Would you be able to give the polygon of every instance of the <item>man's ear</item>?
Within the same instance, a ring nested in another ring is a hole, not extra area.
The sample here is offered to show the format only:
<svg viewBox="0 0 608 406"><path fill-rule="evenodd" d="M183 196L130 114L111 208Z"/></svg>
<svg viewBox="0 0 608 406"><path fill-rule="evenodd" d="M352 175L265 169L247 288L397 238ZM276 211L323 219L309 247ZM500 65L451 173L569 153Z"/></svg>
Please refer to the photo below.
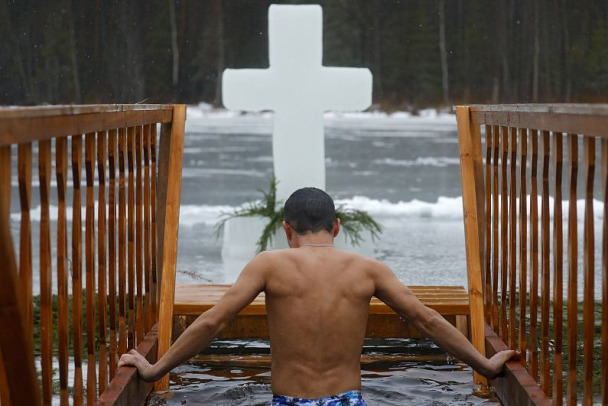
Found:
<svg viewBox="0 0 608 406"><path fill-rule="evenodd" d="M282 224L286 237L287 241L288 241L291 239L293 231L289 224L285 221L283 221Z"/></svg>
<svg viewBox="0 0 608 406"><path fill-rule="evenodd" d="M341 222L339 218L336 218L336 219L333 230L333 236L334 238L337 237L340 231L341 226Z"/></svg>

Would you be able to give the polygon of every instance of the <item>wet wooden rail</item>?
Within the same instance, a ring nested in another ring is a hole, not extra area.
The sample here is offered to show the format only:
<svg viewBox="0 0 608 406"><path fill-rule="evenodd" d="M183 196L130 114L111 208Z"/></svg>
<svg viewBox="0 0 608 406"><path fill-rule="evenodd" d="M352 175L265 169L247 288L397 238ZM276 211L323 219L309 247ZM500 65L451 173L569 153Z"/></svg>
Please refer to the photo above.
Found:
<svg viewBox="0 0 608 406"><path fill-rule="evenodd" d="M462 177L464 213L471 310L472 340L480 350L491 354L506 347L522 352L520 362L510 362L506 376L491 382L505 405L541 404L576 405L608 404L608 205L608 105L507 105L503 106L463 106L457 108ZM601 284L601 295L596 293L596 283Z"/></svg>
<svg viewBox="0 0 608 406"><path fill-rule="evenodd" d="M0 400L2 405L50 405L57 385L60 404L141 404L152 386L139 381L133 368L116 369L119 354L135 348L151 359L155 359L158 340L168 342L172 331L157 331L161 314L171 314L177 241L185 112L185 106L161 105L94 105L0 109L0 261L3 267L0 278ZM12 184L18 183L18 196L11 201ZM32 238L34 226L38 228L39 238ZM34 331L40 332L35 351ZM38 372L34 360L35 352L40 367ZM58 383L53 380L57 366ZM39 304L34 318L35 300Z"/></svg>
<svg viewBox="0 0 608 406"><path fill-rule="evenodd" d="M214 306L228 289L230 285L201 285L190 284L176 286L174 313L174 339L203 312ZM438 312L468 336L468 324L469 306L468 293L463 287L455 286L410 286L412 290L421 301ZM420 333L385 304L374 297L371 302L366 337L375 338L400 337L421 338ZM236 318L222 331L221 338L245 338L268 339L268 326L266 315L265 297L262 292L253 302L240 312Z"/></svg>

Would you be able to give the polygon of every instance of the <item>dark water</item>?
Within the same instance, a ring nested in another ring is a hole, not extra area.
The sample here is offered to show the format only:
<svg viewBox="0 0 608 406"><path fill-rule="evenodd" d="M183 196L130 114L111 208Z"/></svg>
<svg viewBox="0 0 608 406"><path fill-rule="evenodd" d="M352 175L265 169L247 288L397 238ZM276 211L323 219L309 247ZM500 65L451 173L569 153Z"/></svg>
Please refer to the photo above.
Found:
<svg viewBox="0 0 608 406"><path fill-rule="evenodd" d="M407 339L367 339L364 345L362 368L362 394L369 405L497 405L496 400L473 395L472 369L448 357L431 342ZM185 364L173 370L171 374L171 386L169 392L153 395L149 405L242 405L246 406L269 405L272 394L270 383L270 370L268 366L268 343L263 341L216 341L209 353L235 353L229 365L201 357L196 362Z"/></svg>
<svg viewBox="0 0 608 406"><path fill-rule="evenodd" d="M497 405L496 401L473 396L472 374L471 369L460 364L448 365L443 362L418 361L414 362L390 363L385 362L367 366L362 371L362 393L368 405ZM249 406L260 405L269 405L272 395L269 370L264 368L223 368L202 364L188 364L174 371L171 378L179 382L172 385L169 393L160 396L156 394L148 405L245 405Z"/></svg>

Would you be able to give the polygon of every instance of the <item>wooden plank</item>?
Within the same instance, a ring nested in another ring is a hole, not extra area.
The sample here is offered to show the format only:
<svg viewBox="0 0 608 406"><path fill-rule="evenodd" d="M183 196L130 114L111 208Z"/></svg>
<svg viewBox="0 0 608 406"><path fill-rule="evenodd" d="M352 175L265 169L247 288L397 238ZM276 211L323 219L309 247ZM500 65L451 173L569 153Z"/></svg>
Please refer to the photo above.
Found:
<svg viewBox="0 0 608 406"><path fill-rule="evenodd" d="M33 316L32 305L33 301L32 294L33 287L32 272L32 249L31 226L30 210L31 202L32 176L32 143L20 144L18 148L18 171L21 213L20 230L20 235L19 274L21 285L21 290L27 323L26 324L28 331L33 335Z"/></svg>
<svg viewBox="0 0 608 406"><path fill-rule="evenodd" d="M411 338L420 339L425 337L412 325L397 314L392 314L370 314L367 323L365 335L366 338ZM221 333L218 338L223 339L269 339L269 332L267 319L265 314L247 314L243 315L239 315L228 324ZM187 327L195 321L198 315L176 315L174 318L172 338L174 341L180 336ZM450 324L457 326L457 316L449 315L442 315Z"/></svg>
<svg viewBox="0 0 608 406"><path fill-rule="evenodd" d="M33 324L34 326L32 307L32 249L30 212L31 196L32 174L32 145L29 143L18 146L18 172L20 199L21 216L20 227L19 277L20 283L20 291L25 313L25 327L28 335L33 336ZM6 184L7 190L2 193L8 201L6 208L10 203L11 181L11 147L1 147L3 158L1 171L7 176ZM5 399L5 403L8 404L10 397L8 385L2 361L2 357L0 353L0 398Z"/></svg>
<svg viewBox="0 0 608 406"><path fill-rule="evenodd" d="M72 320L73 342L74 371L73 402L75 406L83 405L84 399L84 393L82 371L82 318L82 246L81 203L81 182L82 160L82 135L75 135L71 137L72 153L72 173L73 191L72 214L72 310L73 316Z"/></svg>
<svg viewBox="0 0 608 406"><path fill-rule="evenodd" d="M602 140L602 171L603 203L604 207L603 212L604 217L603 222L602 253L602 326L601 332L602 336L602 367L601 396L604 404L608 404L608 140Z"/></svg>
<svg viewBox="0 0 608 406"><path fill-rule="evenodd" d="M553 316L554 348L553 371L553 398L555 406L561 406L563 402L563 381L562 352L563 340L562 336L563 324L563 227L562 204L563 140L563 134L559 133L553 133L554 149L554 210L553 243Z"/></svg>
<svg viewBox="0 0 608 406"><path fill-rule="evenodd" d="M493 202L492 208L492 243L493 247L492 256L493 267L492 272L492 279L493 283L492 290L492 312L493 316L491 324L496 332L498 332L499 326L498 298L499 264L499 230L498 226L499 214L499 200L498 196L499 184L499 173L498 168L500 149L499 126L493 126L493 175L492 186L493 194L492 198Z"/></svg>
<svg viewBox="0 0 608 406"><path fill-rule="evenodd" d="M529 317L530 323L529 344L528 346L529 350L528 357L530 368L530 373L535 380L538 380L539 353L538 336L538 287L539 265L539 237L538 212L538 131L533 129L530 134L532 149L531 168L530 217L530 227L531 231L530 246L530 313Z"/></svg>
<svg viewBox="0 0 608 406"><path fill-rule="evenodd" d="M467 266L467 270L469 289L471 324L471 342L480 353L485 354L483 310L482 283L483 239L484 197L483 175L481 151L481 138L479 126L471 127L470 116L468 108L458 108L457 113L463 193L463 213L465 229ZM479 384L487 384L486 379L476 372L473 380Z"/></svg>
<svg viewBox="0 0 608 406"><path fill-rule="evenodd" d="M3 359L0 351L0 406L3 404L10 406L12 406L10 395L10 389L6 373L7 372L4 365Z"/></svg>
<svg viewBox="0 0 608 406"><path fill-rule="evenodd" d="M542 144L543 152L542 165L543 169L542 174L542 198L541 221L541 247L542 253L541 280L541 328L540 373L541 371L540 382L541 387L548 395L550 392L549 353L550 282L550 225L549 202L549 182L550 160L550 135L548 131L542 131Z"/></svg>
<svg viewBox="0 0 608 406"><path fill-rule="evenodd" d="M153 383L147 383L138 378L137 369L133 367L122 367L117 372L115 376L110 382L107 388L101 395L96 405L101 406L127 406L143 404L153 387ZM157 359L156 355L158 338L157 333L157 324L151 330L137 346L137 351L145 357L150 363L155 363Z"/></svg>
<svg viewBox="0 0 608 406"><path fill-rule="evenodd" d="M0 212L0 216L7 217L8 215L10 220L10 213L12 184L12 174L11 176L12 167L11 163L12 157L11 146L7 146L5 147L0 147L0 190L2 193L2 198L5 199ZM0 354L0 406L2 403L3 398L6 405L10 403L10 388L8 382L7 375L2 358L1 351ZM28 201L28 218L29 216L29 199ZM10 248L12 251L12 241L11 239ZM21 165L21 155L19 164ZM23 208L22 210L22 218L23 216ZM21 166L19 170L21 171Z"/></svg>
<svg viewBox="0 0 608 406"><path fill-rule="evenodd" d="M0 147L0 256L3 268L0 274L0 331L10 331L12 334L0 334L0 393L3 405L40 405L41 401L38 381L33 354L33 341L28 324L22 298L17 265L11 232L10 221L11 163L11 151L10 147Z"/></svg>
<svg viewBox="0 0 608 406"><path fill-rule="evenodd" d="M219 285L181 284L175 286L175 292L173 313L177 315L193 315L197 316L217 304L230 286L225 284ZM409 286L413 293L426 305L438 311L443 315L470 315L468 293L463 287L433 287L433 291L429 291L428 287ZM240 315L266 315L265 296L262 291L255 300L238 314ZM370 305L370 315L396 315L392 309L376 298L372 298ZM431 292L437 292L443 290L440 288L445 288L445 293L440 295Z"/></svg>
<svg viewBox="0 0 608 406"><path fill-rule="evenodd" d="M91 113L68 115L59 115L24 117L8 117L0 120L0 146L30 142L37 140L48 140L55 137L109 130L114 128L127 127L162 122L171 122L171 109L156 110L112 111L100 113Z"/></svg>
<svg viewBox="0 0 608 406"><path fill-rule="evenodd" d="M519 301L519 325L518 350L522 355L520 358L524 367L526 366L526 354L527 348L526 344L527 336L526 332L527 297L527 260L528 254L527 247L528 243L527 212L527 129L521 129L520 156L520 190L519 197L520 201L519 212L520 227L519 240Z"/></svg>
<svg viewBox="0 0 608 406"><path fill-rule="evenodd" d="M116 181L117 141L118 133L117 129L111 129L108 135L108 174L109 178L108 193L108 274L109 312L109 380L112 380L115 375L117 367L118 350L117 327L117 291L116 280L117 276L116 267L117 258L116 249L117 240L116 235Z"/></svg>
<svg viewBox="0 0 608 406"><path fill-rule="evenodd" d="M156 209L157 223L157 275L158 281L162 281L162 274L164 231L166 211L165 209L167 202L167 191L168 173L170 158L171 124L162 124L159 140L157 187L157 194L156 199L157 205ZM163 289L159 289L158 300L160 309L160 291Z"/></svg>
<svg viewBox="0 0 608 406"><path fill-rule="evenodd" d="M508 134L508 129L505 127L500 127L501 141L501 236L500 240L501 252L501 288L499 312L499 335L504 341L508 341L507 318L507 301L508 265L509 254L508 233L509 226L508 219L509 208L508 203L508 173L507 169L508 165L508 147L509 143Z"/></svg>
<svg viewBox="0 0 608 406"><path fill-rule="evenodd" d="M577 405L577 367L578 313L578 258L577 201L578 155L578 136L575 134L568 134L569 148L569 197L568 230L568 295L568 363L567 402L568 406Z"/></svg>
<svg viewBox="0 0 608 406"><path fill-rule="evenodd" d="M71 116L85 114L101 113L124 112L155 110L172 110L172 105L162 104L93 104L77 105L69 104L67 105L24 106L19 106L19 108L7 107L0 107L0 119L15 118L27 118L31 119L48 116Z"/></svg>
<svg viewBox="0 0 608 406"><path fill-rule="evenodd" d="M595 162L595 138L585 136L583 140L584 151L583 156L584 164L585 200L584 229L584 256L583 260L584 268L584 281L583 294L584 298L583 309L583 405L593 405L593 377L594 325L595 321L594 314L594 282L595 260L594 247L595 249L593 199Z"/></svg>
<svg viewBox="0 0 608 406"><path fill-rule="evenodd" d="M509 112L514 114L527 113L547 113L556 115L566 113L580 115L593 115L608 116L608 104L590 104L578 103L574 104L570 103L558 103L536 104L527 104L504 104L482 105L474 105L470 106L471 110L474 114L481 111L488 112Z"/></svg>
<svg viewBox="0 0 608 406"><path fill-rule="evenodd" d="M85 135L85 163L86 185L86 213L85 236L85 247L86 305L87 357L87 404L93 404L97 397L96 351L95 344L96 336L95 313L95 296L96 292L95 283L95 177L96 136L95 133L89 133Z"/></svg>
<svg viewBox="0 0 608 406"><path fill-rule="evenodd" d="M501 403L505 406L552 406L551 400L539 387L523 365L518 360L512 360L505 363L505 373L501 376L489 382L500 399ZM486 340L487 356L490 357L500 351L508 349L506 345L494 332L489 326L486 326Z"/></svg>
<svg viewBox="0 0 608 406"><path fill-rule="evenodd" d="M590 136L608 137L608 116L604 115L560 113L562 114L551 113L521 112L514 111L484 112L472 112L473 121L475 125L494 124L505 126L523 128L535 128L549 131L567 133L581 133Z"/></svg>
<svg viewBox="0 0 608 406"><path fill-rule="evenodd" d="M194 363L215 367L250 368L271 368L271 354L200 354L190 360ZM438 361L440 362L445 360L445 355L437 355L425 354L421 355L413 354L367 354L365 353L361 355L361 368L363 369L369 364L383 362L419 362ZM225 376L228 380L233 376L229 371ZM215 371L220 376L224 376L221 370Z"/></svg>
<svg viewBox="0 0 608 406"><path fill-rule="evenodd" d="M157 248L157 244L158 240L157 235L157 190L156 186L157 182L157 161L156 157L157 149L157 126L156 124L151 127L150 144L151 172L150 199L151 220L151 279L152 301L153 303L152 308L153 312L152 319L156 321L158 312L158 306L160 295L160 290L158 286Z"/></svg>
<svg viewBox="0 0 608 406"><path fill-rule="evenodd" d="M136 288L135 283L135 178L134 168L135 130L134 126L127 128L127 152L128 174L128 200L127 205L128 217L127 236L128 240L127 275L127 301L128 309L127 326L128 350L135 348L136 344L135 339L135 292Z"/></svg>
<svg viewBox="0 0 608 406"><path fill-rule="evenodd" d="M119 197L118 220L118 301L119 327L119 355L126 353L128 345L127 332L126 299L126 268L127 262L126 253L127 249L126 228L127 215L126 212L126 178L125 180L127 147L126 134L126 128L120 128L118 132L119 160L118 158L119 168Z"/></svg>
<svg viewBox="0 0 608 406"><path fill-rule="evenodd" d="M68 277L69 266L66 203L67 196L68 160L67 137L56 138L55 146L56 154L56 173L58 204L57 237L57 280L58 302L58 355L59 373L60 405L69 405L68 382L69 342L69 314Z"/></svg>
<svg viewBox="0 0 608 406"><path fill-rule="evenodd" d="M150 212L151 208L150 201L150 147L151 125L144 126L143 143L143 164L144 168L143 207L144 224L143 239L143 251L145 291L145 310L144 329L147 333L155 323L153 307L154 303L152 299L151 289L152 285L151 263L150 250L151 235Z"/></svg>
<svg viewBox="0 0 608 406"><path fill-rule="evenodd" d="M166 352L170 344L172 324L172 308L174 300L175 280L175 266L177 258L177 245L179 222L179 210L181 190L181 175L183 155L184 131L186 112L185 106L175 106L170 136L170 143L166 178L161 178L159 189L166 189L166 202L164 206L159 200L159 208L162 213L164 207L165 214L163 219L164 225L161 231L163 237L161 263L162 268L160 286L162 287L161 291L159 311L159 330L158 353L159 358ZM156 390L168 389L168 375L164 375L155 386Z"/></svg>
<svg viewBox="0 0 608 406"><path fill-rule="evenodd" d="M106 179L107 147L107 132L97 132L97 158L98 180L98 257L98 266L97 270L98 282L98 312L99 318L98 322L99 364L99 380L98 378L99 395L104 392L108 379L107 373L108 369L107 338L106 332L107 328L107 285L106 281L107 275L106 257L107 253L106 248Z"/></svg>
<svg viewBox="0 0 608 406"><path fill-rule="evenodd" d="M39 142L39 182L41 215L40 216L40 251L39 255L40 261L40 331L41 351L40 355L42 387L42 397L43 405L52 405L52 389L53 368L52 364L53 352L53 325L52 302L52 269L50 223L50 191L51 169L51 142L48 140Z"/></svg>
<svg viewBox="0 0 608 406"><path fill-rule="evenodd" d="M508 323L508 343L510 348L515 349L517 344L516 341L516 328L517 324L516 315L516 281L517 253L517 188L516 190L517 178L516 174L518 149L517 140L517 128L510 128L510 165L509 212L509 271L508 304L509 308Z"/></svg>
<svg viewBox="0 0 608 406"><path fill-rule="evenodd" d="M485 229L486 231L484 264L485 262L484 279L484 290L483 295L484 301L485 319L486 323L491 324L492 320L493 297L492 294L492 209L492 152L493 148L492 141L493 141L492 126L487 125L485 129L486 157L485 162L485 181L486 185L485 192Z"/></svg>
<svg viewBox="0 0 608 406"><path fill-rule="evenodd" d="M141 125L135 128L135 164L135 210L136 214L135 221L135 254L136 290L136 315L135 320L136 342L143 340L144 332L143 280L143 194L142 161L143 134Z"/></svg>

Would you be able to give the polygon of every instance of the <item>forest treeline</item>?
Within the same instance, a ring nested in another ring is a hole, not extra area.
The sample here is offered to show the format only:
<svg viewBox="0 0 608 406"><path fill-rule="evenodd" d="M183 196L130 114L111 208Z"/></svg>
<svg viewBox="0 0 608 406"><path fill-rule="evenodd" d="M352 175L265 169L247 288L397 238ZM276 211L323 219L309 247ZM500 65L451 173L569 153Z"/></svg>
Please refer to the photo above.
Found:
<svg viewBox="0 0 608 406"><path fill-rule="evenodd" d="M411 109L455 103L570 102L606 102L608 94L608 0L334 0L321 1L207 0L5 0L0 2L0 104L182 102L193 103L202 101L221 105L221 72L226 68L263 68L268 66L267 11L271 3L295 4L320 3L324 11L324 66L369 67L374 75L374 103L386 109Z"/></svg>

